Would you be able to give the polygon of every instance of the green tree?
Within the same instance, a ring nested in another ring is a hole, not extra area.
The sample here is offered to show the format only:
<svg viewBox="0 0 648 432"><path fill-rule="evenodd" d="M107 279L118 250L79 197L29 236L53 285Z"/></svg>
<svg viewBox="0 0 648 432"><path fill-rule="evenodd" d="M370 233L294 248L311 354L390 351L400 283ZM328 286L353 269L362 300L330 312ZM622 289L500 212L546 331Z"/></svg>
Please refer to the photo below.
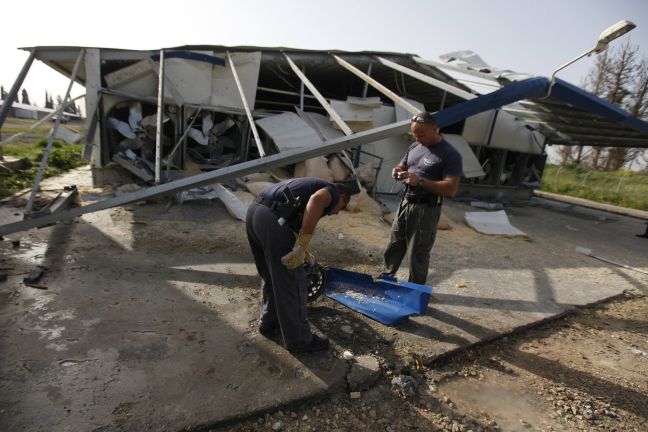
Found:
<svg viewBox="0 0 648 432"><path fill-rule="evenodd" d="M639 59L638 54L639 47L633 44L628 40L625 44L604 52L597 57L594 67L588 74L585 80L585 88L592 93L609 101L621 107L637 118L645 118L648 110L648 66L645 58ZM624 166L628 166L634 161L645 157L645 149L618 147L605 148L594 147L589 154L589 165L594 169L616 170ZM582 161L582 149L576 159Z"/></svg>
<svg viewBox="0 0 648 432"><path fill-rule="evenodd" d="M22 103L24 104L31 105L28 94L26 90L27 89L23 89L21 94L22 96Z"/></svg>

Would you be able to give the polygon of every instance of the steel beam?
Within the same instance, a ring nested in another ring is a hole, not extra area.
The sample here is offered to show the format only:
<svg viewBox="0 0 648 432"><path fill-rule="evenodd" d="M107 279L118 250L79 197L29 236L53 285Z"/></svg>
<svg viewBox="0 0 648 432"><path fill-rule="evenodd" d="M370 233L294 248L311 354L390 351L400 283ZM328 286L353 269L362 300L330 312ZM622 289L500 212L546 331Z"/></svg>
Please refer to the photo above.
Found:
<svg viewBox="0 0 648 432"><path fill-rule="evenodd" d="M156 136L155 155L155 184L161 184L161 164L162 142L163 136L162 131L163 127L164 105L164 89L165 73L164 69L165 65L165 54L164 50L160 50L159 59L158 87L157 108Z"/></svg>
<svg viewBox="0 0 648 432"><path fill-rule="evenodd" d="M420 110L381 84L338 56L331 54L339 64L366 82L392 100L395 104L399 105L407 111L414 115L419 113Z"/></svg>
<svg viewBox="0 0 648 432"><path fill-rule="evenodd" d="M245 110L256 144L260 157L265 157L265 152L261 141L250 109L245 96L242 85L238 76L235 65L228 50L227 50L227 58L231 68L238 90L244 106Z"/></svg>
<svg viewBox="0 0 648 432"><path fill-rule="evenodd" d="M478 96L468 92L424 74L401 65L381 57L377 57L380 62L386 66L426 83L452 94L466 100L473 99ZM445 100L445 93L444 98Z"/></svg>
<svg viewBox="0 0 648 432"><path fill-rule="evenodd" d="M42 155L40 166L33 185L31 194L25 208L24 214L27 215L31 212L37 192L38 192L45 168L46 168L50 152L53 145L54 139L59 128L64 111L70 102L70 93L78 72L81 63L85 53L85 49L81 49L75 62L69 84L62 103L60 111L60 115L57 116L54 126L49 136L47 145Z"/></svg>
<svg viewBox="0 0 648 432"><path fill-rule="evenodd" d="M287 54L283 53L290 66L294 72L299 78L304 85L308 88L322 106L344 133L347 136L352 134L353 132L318 90L312 83L290 58ZM299 109L303 110L303 106Z"/></svg>
<svg viewBox="0 0 648 432"><path fill-rule="evenodd" d="M474 76L483 79L498 82L496 78L491 74L489 74L472 69L458 65L438 62L416 56L412 56L414 60L419 63L438 68L451 70Z"/></svg>
<svg viewBox="0 0 648 432"><path fill-rule="evenodd" d="M17 97L18 92L32 64L36 54L36 48L32 49L28 58L24 64L20 72L8 94L0 110L0 131L5 121L9 111L13 104L13 102Z"/></svg>
<svg viewBox="0 0 648 432"><path fill-rule="evenodd" d="M155 186L67 211L34 219L17 222L0 226L0 235L4 235L25 230L32 228L46 226L56 222L80 216L86 214L156 197L175 193L184 190L225 181L246 175L291 164L312 158L338 152L348 148L354 147L405 133L409 128L411 122L408 120L328 141L324 143L267 156L263 158L249 161L160 185Z"/></svg>

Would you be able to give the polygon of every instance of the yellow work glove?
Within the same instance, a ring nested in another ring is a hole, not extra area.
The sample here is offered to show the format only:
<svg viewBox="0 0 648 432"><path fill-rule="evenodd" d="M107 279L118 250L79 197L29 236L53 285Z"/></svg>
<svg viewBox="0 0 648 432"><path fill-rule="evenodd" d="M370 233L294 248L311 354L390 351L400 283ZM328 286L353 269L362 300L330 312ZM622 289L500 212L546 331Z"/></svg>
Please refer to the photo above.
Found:
<svg viewBox="0 0 648 432"><path fill-rule="evenodd" d="M294 246L291 252L281 258L281 262L289 269L295 269L303 264L307 253L310 257L310 253L307 252L307 248L312 238L312 234L300 234L297 238Z"/></svg>
<svg viewBox="0 0 648 432"><path fill-rule="evenodd" d="M314 265L315 263L315 258L310 251L309 249L305 250L304 259L304 261L310 265Z"/></svg>

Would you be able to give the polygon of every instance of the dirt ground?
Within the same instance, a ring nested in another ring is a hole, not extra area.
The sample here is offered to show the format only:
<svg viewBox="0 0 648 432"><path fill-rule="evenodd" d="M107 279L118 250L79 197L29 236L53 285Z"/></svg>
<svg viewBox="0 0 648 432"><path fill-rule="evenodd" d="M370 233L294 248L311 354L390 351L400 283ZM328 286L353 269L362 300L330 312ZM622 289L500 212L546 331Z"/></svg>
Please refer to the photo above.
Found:
<svg viewBox="0 0 648 432"><path fill-rule="evenodd" d="M394 330L352 312L328 298L321 298L310 310L311 323L331 339L333 347L329 355L338 357L350 347L355 355L369 355L381 360L378 382L353 400L345 387L326 399L275 410L261 416L230 424L213 431L394 431L417 430L429 431L556 430L644 431L648 415L648 300L643 285L607 303L584 309L546 324L430 363L411 356L408 344L415 343L417 338L395 340ZM137 253L173 251L165 263L154 263L142 270L142 264L125 266L124 271L169 271L174 257L189 254L210 259L220 253L250 259L243 224L227 216L220 202L189 202L180 206L164 201L150 204L134 204L84 216L85 221L101 230L84 229L85 238L69 253L72 267L75 255L94 248L104 236ZM454 280L450 277L457 268L469 268L477 264L495 269L502 260L522 265L522 253L532 254L539 267L554 268L557 255L538 246L529 252L527 239L508 239L505 248L494 248L495 240L488 240L463 224L459 216L464 213L449 206L446 213L454 229L438 233L430 282L461 286L457 291L475 289L473 280ZM390 226L377 217L345 212L338 216L322 219L312 244L317 260L326 265L371 274L381 272L381 256ZM177 285L196 301L215 309L240 300L240 308L256 308L260 299L255 277L238 275L234 263L225 269L228 277L222 281L206 276L201 289L190 283ZM55 189L62 184L76 183L86 203L112 195L114 188L91 188L83 169L61 180L50 180L43 188ZM602 265L579 277L615 284L617 276ZM40 232L32 230L28 238L36 244L42 241ZM574 270L566 266L554 272L567 278ZM18 290L7 294L12 301L25 294ZM247 333L254 334L257 322L250 320ZM221 298L222 285L226 285L230 298ZM524 216L525 209L513 209L511 213ZM398 275L401 280L407 273L405 268ZM15 265L8 257L3 265Z"/></svg>
<svg viewBox="0 0 648 432"><path fill-rule="evenodd" d="M645 431L648 407L648 297L635 291L608 303L588 308L520 334L502 339L442 360L429 367L407 365L397 368L386 366L382 370L380 383L357 399L351 399L345 392L326 400L312 402L287 410L278 410L244 422L227 426L213 431L265 431L270 430L301 431L514 431ZM390 382L401 373L415 378L416 391L408 396Z"/></svg>

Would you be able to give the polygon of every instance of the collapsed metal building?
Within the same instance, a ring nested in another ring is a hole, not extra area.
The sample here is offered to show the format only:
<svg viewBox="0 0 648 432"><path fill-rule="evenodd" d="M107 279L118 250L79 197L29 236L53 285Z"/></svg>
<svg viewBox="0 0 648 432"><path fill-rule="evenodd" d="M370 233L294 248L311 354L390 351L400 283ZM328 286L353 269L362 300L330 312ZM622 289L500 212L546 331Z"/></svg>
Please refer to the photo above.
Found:
<svg viewBox="0 0 648 432"><path fill-rule="evenodd" d="M470 89L436 67L414 55L382 52L331 52L277 48L207 46L186 46L164 50L164 99L161 158L164 172L159 181L177 179L177 172L195 164L204 171L255 158L289 148L296 148L407 119L415 111L439 111L476 95ZM159 88L159 51L137 51L117 49L69 47L35 47L35 58L71 78L76 60L84 52L83 60L74 79L86 88L86 107L88 134L85 156L92 164L96 182L101 183L111 178L107 172L115 161L147 181L154 180L157 100ZM463 154L465 179L470 185L517 186L538 181L544 164L544 136L532 130L504 125L507 119L491 124L479 117L466 119L442 129L446 136ZM410 139L397 136L353 149L351 158L355 166L370 163L376 175L374 193L395 193L388 173L406 151ZM504 151L516 162L515 174L496 158ZM258 138L245 111L246 104L257 124ZM328 112L318 98L329 102Z"/></svg>
<svg viewBox="0 0 648 432"><path fill-rule="evenodd" d="M483 96L441 70L453 66L427 60L414 55L382 52L352 52L250 47L186 46L159 50L135 50L71 47L42 47L24 48L31 54L12 90L19 87L34 58L39 60L84 86L87 129L83 156L92 163L93 181L98 185L123 176L124 169L151 186L148 190L69 211L69 217L148 197L233 178L238 174L291 165L315 157L337 158L351 171L370 173L362 178L373 193L397 193L402 186L390 178L391 169L403 156L412 139L407 134L410 116L422 110L437 112L444 137L462 153L464 164L461 192L476 195L505 191L508 195L528 197L532 189L539 186L546 158L545 146L555 143L648 146L648 124L628 117L627 113L561 80L551 84L544 78L517 80L467 68L463 70L497 81L499 89ZM4 230L23 229L50 221L45 218Z"/></svg>

